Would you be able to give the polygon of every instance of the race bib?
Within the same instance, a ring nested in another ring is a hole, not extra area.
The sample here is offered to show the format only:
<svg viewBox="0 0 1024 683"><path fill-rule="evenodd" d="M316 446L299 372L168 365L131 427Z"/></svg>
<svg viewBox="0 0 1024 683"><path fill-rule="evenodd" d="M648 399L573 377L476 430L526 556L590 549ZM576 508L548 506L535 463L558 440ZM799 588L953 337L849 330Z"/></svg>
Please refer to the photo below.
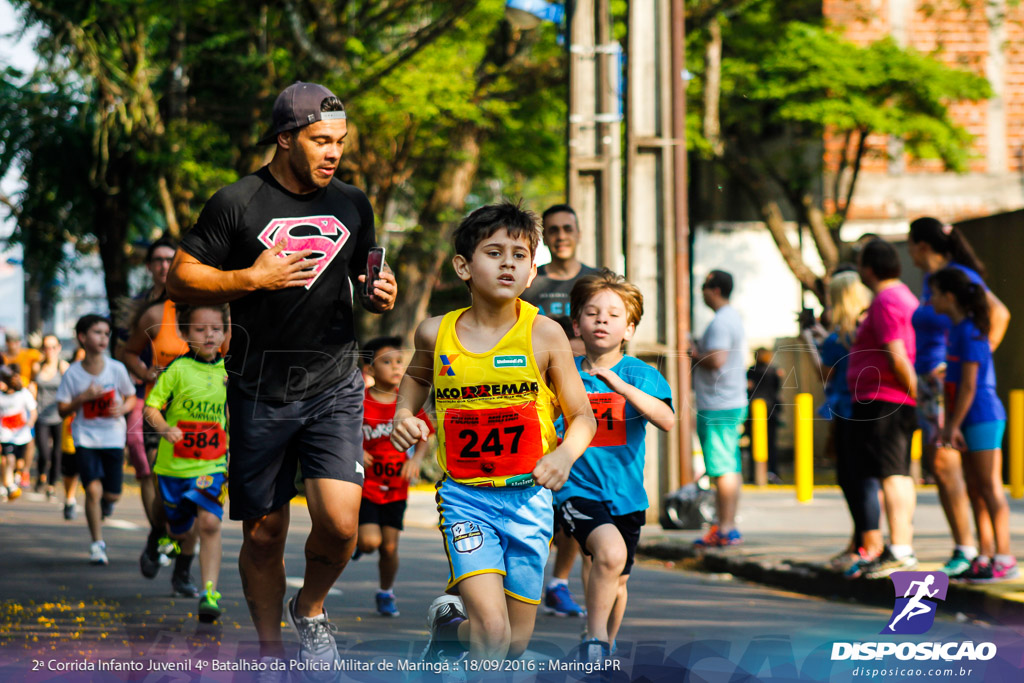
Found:
<svg viewBox="0 0 1024 683"><path fill-rule="evenodd" d="M18 430L26 426L27 422L23 413L20 412L15 414L4 416L0 419L0 425L4 429L12 431Z"/></svg>
<svg viewBox="0 0 1024 683"><path fill-rule="evenodd" d="M227 435L220 423L216 422L180 421L176 425L183 433L183 438L174 444L174 457L199 460L215 460L224 456L227 451Z"/></svg>
<svg viewBox="0 0 1024 683"><path fill-rule="evenodd" d="M539 459L544 455L541 428L534 401L522 405L490 409L470 410L452 408L445 411L444 424L446 467L451 476L457 479L512 476L531 472Z"/></svg>
<svg viewBox="0 0 1024 683"><path fill-rule="evenodd" d="M626 445L625 399L622 395L615 393L588 394L594 416L597 421L597 430L590 444L591 447L610 447Z"/></svg>
<svg viewBox="0 0 1024 683"><path fill-rule="evenodd" d="M83 414L86 419L93 419L111 417L110 413L116 398L116 389L110 389L96 399L83 403Z"/></svg>

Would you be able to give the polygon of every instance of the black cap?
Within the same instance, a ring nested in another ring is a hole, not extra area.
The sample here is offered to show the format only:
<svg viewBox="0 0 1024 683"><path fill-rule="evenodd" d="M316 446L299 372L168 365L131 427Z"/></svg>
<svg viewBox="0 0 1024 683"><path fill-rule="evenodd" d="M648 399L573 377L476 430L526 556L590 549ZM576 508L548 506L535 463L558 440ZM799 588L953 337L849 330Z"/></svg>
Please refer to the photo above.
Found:
<svg viewBox="0 0 1024 683"><path fill-rule="evenodd" d="M273 111L273 124L269 132L259 140L258 144L263 145L274 144L278 134L290 131L323 120L346 119L345 111L329 112L321 112L321 104L325 99L336 97L331 91L319 84L297 81L282 91L275 100Z"/></svg>

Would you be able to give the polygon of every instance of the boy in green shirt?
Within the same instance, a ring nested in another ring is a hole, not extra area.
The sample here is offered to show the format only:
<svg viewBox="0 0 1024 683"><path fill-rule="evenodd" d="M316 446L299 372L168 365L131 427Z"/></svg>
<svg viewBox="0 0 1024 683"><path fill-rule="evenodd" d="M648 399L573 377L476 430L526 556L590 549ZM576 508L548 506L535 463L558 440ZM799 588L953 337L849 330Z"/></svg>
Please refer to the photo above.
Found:
<svg viewBox="0 0 1024 683"><path fill-rule="evenodd" d="M218 603L221 596L216 589L222 553L221 526L226 489L227 454L226 375L223 358L219 354L229 323L228 305L178 305L178 323L181 335L189 344L190 352L174 360L162 373L146 400L145 417L161 437L154 472L157 476L168 523L169 538L161 539L161 547L177 554L172 581L173 591L188 597L200 597L198 615L200 621L209 623L217 619L222 611ZM199 539L202 579L205 589L201 595L190 574L195 545Z"/></svg>

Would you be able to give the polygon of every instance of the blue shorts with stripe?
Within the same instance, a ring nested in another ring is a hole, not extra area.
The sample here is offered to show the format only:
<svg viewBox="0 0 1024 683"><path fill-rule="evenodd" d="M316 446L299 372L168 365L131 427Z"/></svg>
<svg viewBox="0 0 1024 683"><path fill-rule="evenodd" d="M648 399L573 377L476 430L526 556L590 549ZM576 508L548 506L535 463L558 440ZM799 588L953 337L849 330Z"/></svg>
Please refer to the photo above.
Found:
<svg viewBox="0 0 1024 683"><path fill-rule="evenodd" d="M157 475L161 495L169 527L172 533L177 534L187 533L192 526L200 508L212 513L223 520L223 505L227 492L225 485L227 480L225 472L212 474L186 478L163 475Z"/></svg>
<svg viewBox="0 0 1024 683"><path fill-rule="evenodd" d="M446 478L438 485L436 498L440 515L439 527L442 534L450 572L446 590L450 593L458 593L457 583L471 576L487 573L502 574L505 594L528 604L539 604L543 589L544 572L553 531L552 491L539 486L521 487L480 487L463 485Z"/></svg>

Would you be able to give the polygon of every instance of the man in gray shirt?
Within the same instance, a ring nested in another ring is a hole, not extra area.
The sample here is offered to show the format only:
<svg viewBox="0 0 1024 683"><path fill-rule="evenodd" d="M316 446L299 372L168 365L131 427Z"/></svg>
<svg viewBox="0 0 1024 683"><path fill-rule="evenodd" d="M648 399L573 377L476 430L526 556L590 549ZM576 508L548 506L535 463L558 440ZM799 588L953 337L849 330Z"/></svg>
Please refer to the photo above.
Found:
<svg viewBox="0 0 1024 683"><path fill-rule="evenodd" d="M735 545L743 540L735 525L735 518L742 481L739 442L739 430L747 415L746 371L744 360L747 351L743 326L739 313L729 304L734 282L732 276L724 271L712 270L702 285L703 300L715 313L702 338L692 349L693 382L697 406L697 432L702 447L706 471L715 483L718 517L718 522L696 545L702 547Z"/></svg>

